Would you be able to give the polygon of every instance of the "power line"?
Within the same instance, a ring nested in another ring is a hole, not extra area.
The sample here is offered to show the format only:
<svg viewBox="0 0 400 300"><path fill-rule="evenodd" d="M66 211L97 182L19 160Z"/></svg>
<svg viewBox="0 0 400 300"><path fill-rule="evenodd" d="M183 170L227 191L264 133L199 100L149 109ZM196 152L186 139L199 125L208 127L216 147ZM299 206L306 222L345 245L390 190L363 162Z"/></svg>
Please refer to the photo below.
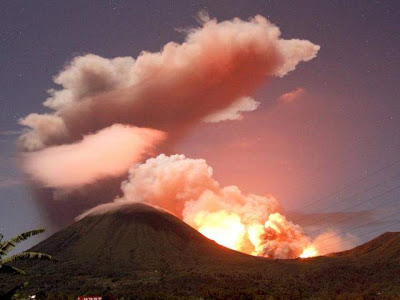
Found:
<svg viewBox="0 0 400 300"><path fill-rule="evenodd" d="M336 202L334 202L324 208L324 210L326 210L334 206L347 200L349 200L360 194L368 192L372 190L381 185L391 181L391 180L396 179L400 177L400 173L395 176L389 178L391 179L387 179L375 185L350 196L346 198L343 198ZM304 216L302 217L292 221L294 222L298 222L306 218L310 218L308 216ZM323 218L319 218L317 222L320 220L323 220Z"/></svg>
<svg viewBox="0 0 400 300"><path fill-rule="evenodd" d="M350 162L353 160L351 159L344 159L340 161L339 162L339 163L334 165L343 165L348 162ZM376 138L381 136L383 134L380 132L376 134L370 137L368 137L368 141L369 140L373 139L372 140L376 139ZM369 154L364 157L373 157L377 155L377 153L369 153ZM296 190L300 190L301 184L297 185L292 189ZM398 152L399 149L400 151L400 148L395 147L397 148L393 149L393 150ZM312 180L309 179L305 181L307 182L311 182Z"/></svg>
<svg viewBox="0 0 400 300"><path fill-rule="evenodd" d="M347 189L352 186L361 182L387 169L388 169L397 164L400 163L400 160L397 160L367 175L344 186L338 190L331 193L308 204L300 209L296 211L293 212L297 213L300 212L309 207L319 202L329 198ZM296 220L293 221L296 222Z"/></svg>
<svg viewBox="0 0 400 300"><path fill-rule="evenodd" d="M366 203L379 198L382 196L392 192L400 188L400 185L397 185L397 186L377 195L371 198L366 200L367 201L362 201L340 212L345 212L350 210L351 209L358 207ZM389 201L382 205L379 205L373 208L374 209L385 206L390 203L398 199L393 199ZM354 217L349 217L339 221L332 224L330 225L336 225L341 223ZM308 226L315 225L319 223L318 221L307 225Z"/></svg>
<svg viewBox="0 0 400 300"><path fill-rule="evenodd" d="M394 226L392 225L400 224L400 221L396 221L394 222L389 224L382 227L377 228L371 231L366 232L362 234L357 235L359 236L365 236L375 232L380 231L383 229L388 228ZM338 244L342 241L338 241L340 242L336 242L326 245L324 245L326 246L317 250L321 251L326 250L330 247L334 245Z"/></svg>
<svg viewBox="0 0 400 300"><path fill-rule="evenodd" d="M344 231L341 232L336 234L319 240L319 242L326 240L328 240L346 233L349 231L353 231L360 228L376 223L376 220L375 220L364 224L362 224L358 226L348 230ZM383 220L388 219L388 218L399 214L399 213L397 210L395 213L388 215L384 218L383 219Z"/></svg>

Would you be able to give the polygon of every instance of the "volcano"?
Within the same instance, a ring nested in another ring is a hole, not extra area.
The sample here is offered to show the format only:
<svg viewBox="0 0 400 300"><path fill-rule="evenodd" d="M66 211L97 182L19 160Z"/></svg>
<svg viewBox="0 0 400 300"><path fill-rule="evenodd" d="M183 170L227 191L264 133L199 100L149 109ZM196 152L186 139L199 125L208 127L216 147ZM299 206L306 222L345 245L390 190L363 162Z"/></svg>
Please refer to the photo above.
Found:
<svg viewBox="0 0 400 300"><path fill-rule="evenodd" d="M314 297L320 299L331 299L340 295L348 298L367 297L373 298L383 295L390 299L400 295L400 253L400 233L388 233L368 243L351 250L326 257L318 257L309 259L275 260L251 256L224 247L205 237L175 216L162 209L137 203L115 203L101 206L87 213L80 219L29 250L47 253L55 256L57 262L21 262L16 265L27 271L27 276L0 276L0 294L23 281L30 282L24 293L41 295L46 299L62 299L66 295L73 298L83 294L98 295L111 292L116 298L123 297L127 299L157 299L198 297L216 299L253 299L256 294L262 298L293 299Z"/></svg>
<svg viewBox="0 0 400 300"><path fill-rule="evenodd" d="M92 266L98 271L100 266L108 265L113 269L154 269L162 263L172 264L176 267L182 267L192 263L207 262L226 260L226 257L232 257L236 259L249 259L249 256L223 247L205 237L197 231L173 215L160 208L157 208L139 203L113 203L103 205L92 211L80 220L67 227L31 249L33 251L44 252L55 256L60 262L72 264Z"/></svg>

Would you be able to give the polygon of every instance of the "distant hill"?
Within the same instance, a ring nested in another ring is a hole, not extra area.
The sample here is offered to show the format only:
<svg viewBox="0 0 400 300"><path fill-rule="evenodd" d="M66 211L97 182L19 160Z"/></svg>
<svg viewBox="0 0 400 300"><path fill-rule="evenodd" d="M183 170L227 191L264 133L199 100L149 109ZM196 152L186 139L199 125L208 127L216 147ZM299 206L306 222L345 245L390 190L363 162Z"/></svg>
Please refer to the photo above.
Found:
<svg viewBox="0 0 400 300"><path fill-rule="evenodd" d="M106 206L109 212L101 214L94 212L67 227L29 250L53 254L58 262L48 262L20 263L16 265L28 271L28 276L0 276L0 293L23 281L30 281L26 292L32 294L41 294L44 299L65 299L68 294L73 300L76 296L85 294L98 295L108 293L127 299L197 299L201 297L207 299L300 299L304 298L333 299L340 296L344 299L354 299L358 297L394 299L400 295L400 268L399 257L400 233L387 233L370 242L351 250L335 254L329 257L320 257L302 260L274 260L246 255L223 247L208 239L176 217L163 210L141 204L125 204Z"/></svg>
<svg viewBox="0 0 400 300"><path fill-rule="evenodd" d="M378 259L388 261L394 260L400 262L400 232L386 232L378 237L366 243L347 251L342 252L334 254L336 256L341 257L345 256L350 257L354 257L368 259Z"/></svg>

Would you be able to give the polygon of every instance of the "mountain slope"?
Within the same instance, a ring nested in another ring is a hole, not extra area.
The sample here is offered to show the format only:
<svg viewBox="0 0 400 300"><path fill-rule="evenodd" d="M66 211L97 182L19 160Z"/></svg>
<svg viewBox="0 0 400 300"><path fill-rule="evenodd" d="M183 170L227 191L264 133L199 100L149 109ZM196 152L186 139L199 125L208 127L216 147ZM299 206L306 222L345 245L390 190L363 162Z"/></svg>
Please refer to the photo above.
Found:
<svg viewBox="0 0 400 300"><path fill-rule="evenodd" d="M368 259L376 259L388 261L393 260L400 262L400 232L386 232L378 237L366 243L356 247L353 249L341 252L334 254L334 256L344 257L342 256L351 257L361 258Z"/></svg>
<svg viewBox="0 0 400 300"><path fill-rule="evenodd" d="M300 299L304 298L333 299L340 296L344 299L353 299L357 298L376 299L383 295L388 299L395 299L400 296L399 233L387 233L370 242L351 250L335 254L329 257L320 257L303 260L273 260L246 255L223 247L208 239L176 217L163 210L141 204L112 204L92 211L80 220L70 225L29 250L44 252L54 255L58 262L21 262L16 265L27 271L27 276L17 276L7 277L0 274L0 294L24 281L30 282L26 292L32 294L41 292L52 299L64 299L60 295L69 295L73 298L85 294L100 295L110 291L115 295L129 299L187 299L194 296L211 299L252 299L257 295L261 299Z"/></svg>
<svg viewBox="0 0 400 300"><path fill-rule="evenodd" d="M122 268L153 268L161 262L183 266L193 262L216 260L223 260L227 257L253 259L247 255L227 249L208 239L188 225L169 213L159 209L138 203L132 204L115 204L105 213L99 213L93 212L77 222L69 226L32 248L31 251L39 251L53 255L60 261L76 264L94 265L98 268L110 265Z"/></svg>

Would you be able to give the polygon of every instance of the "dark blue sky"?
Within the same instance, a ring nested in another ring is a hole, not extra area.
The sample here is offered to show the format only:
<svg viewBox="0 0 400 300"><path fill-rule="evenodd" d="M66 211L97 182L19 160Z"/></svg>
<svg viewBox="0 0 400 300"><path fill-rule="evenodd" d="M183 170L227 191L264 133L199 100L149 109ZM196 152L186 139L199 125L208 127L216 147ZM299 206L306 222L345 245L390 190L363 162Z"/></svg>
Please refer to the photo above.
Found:
<svg viewBox="0 0 400 300"><path fill-rule="evenodd" d="M196 26L195 16L201 9L220 20L236 17L246 19L259 13L280 27L284 38L304 38L322 46L317 58L300 66L291 74L281 79L271 79L254 97L263 104L254 115L249 114L244 121L215 125L202 125L178 146L177 151L192 157L205 157L214 168L217 178L224 184L235 184L249 192L277 195L288 210L297 210L316 199L320 199L348 184L400 159L400 70L400 5L398 1L285 1L246 0L192 1L3 1L0 13L0 190L0 229L6 236L47 224L16 167L14 143L20 128L17 123L18 119L32 112L46 112L41 104L47 97L46 90L55 87L51 80L73 56L91 53L106 57L129 56L136 57L142 50L157 51L168 41L182 42L184 35L175 29ZM357 196L328 211L342 210L400 184L400 164L395 164L380 173L311 207L312 211L322 211L340 197ZM295 112L279 112L272 108L277 97L301 86L308 91L309 101L294 108ZM382 222L387 221L386 216L399 209L399 191L395 190L354 210L373 210L385 208L380 214ZM384 230L400 230L399 223ZM371 192L360 193L369 187ZM225 155L227 150L236 155ZM381 183L375 190L370 187Z"/></svg>

